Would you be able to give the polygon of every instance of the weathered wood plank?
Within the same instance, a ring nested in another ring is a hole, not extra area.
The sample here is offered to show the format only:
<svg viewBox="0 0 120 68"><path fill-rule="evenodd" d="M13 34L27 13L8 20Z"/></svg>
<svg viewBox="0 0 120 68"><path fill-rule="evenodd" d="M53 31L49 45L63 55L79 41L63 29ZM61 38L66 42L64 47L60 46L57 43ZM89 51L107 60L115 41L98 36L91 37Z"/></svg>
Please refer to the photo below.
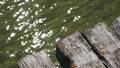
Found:
<svg viewBox="0 0 120 68"><path fill-rule="evenodd" d="M96 25L92 28L88 29L87 30L83 32L83 34L91 45L94 50L99 54L99 57L103 57L101 59L105 61L105 62L108 67L109 68L120 68L120 56L117 56L114 55L117 49L118 50L120 47L120 41L114 32L108 27L103 23L100 23ZM118 60L116 60L116 62L112 59L117 59L118 58ZM118 54L120 55L120 53Z"/></svg>
<svg viewBox="0 0 120 68"><path fill-rule="evenodd" d="M32 55L29 55L23 58L20 62L19 67L22 68L55 68L55 66L47 55L44 51L41 51Z"/></svg>
<svg viewBox="0 0 120 68"><path fill-rule="evenodd" d="M59 47L57 45L56 50L56 57L62 67L63 68L70 68L70 59L60 51Z"/></svg>
<svg viewBox="0 0 120 68"><path fill-rule="evenodd" d="M58 44L57 48L60 49L61 52L70 59L70 63L71 63L70 67L65 67L68 68L106 68L94 53L88 43L87 43L79 32L77 32L73 34L69 36L68 36L65 38L59 41ZM60 60L58 61L64 63L64 61L62 60ZM58 60L60 58L59 56Z"/></svg>
<svg viewBox="0 0 120 68"><path fill-rule="evenodd" d="M116 33L120 39L120 17L119 17L112 23L111 28L112 28L115 33L116 31Z"/></svg>

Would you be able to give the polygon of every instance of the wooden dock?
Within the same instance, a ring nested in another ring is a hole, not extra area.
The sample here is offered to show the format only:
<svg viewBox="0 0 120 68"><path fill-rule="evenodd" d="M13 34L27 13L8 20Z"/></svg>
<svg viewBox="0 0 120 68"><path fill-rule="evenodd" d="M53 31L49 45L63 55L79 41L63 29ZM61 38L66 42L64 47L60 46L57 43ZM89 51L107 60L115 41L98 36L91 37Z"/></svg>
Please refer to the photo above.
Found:
<svg viewBox="0 0 120 68"><path fill-rule="evenodd" d="M112 24L109 28L105 23L101 22L90 28L89 28L82 32L81 33L76 31L76 32L64 38L59 40L56 47L56 56L58 60L62 67L63 68L120 68L120 17L118 17ZM27 56L20 60L19 67L22 68L55 68L55 65L53 63L44 51L42 51L37 53L36 53L32 55Z"/></svg>

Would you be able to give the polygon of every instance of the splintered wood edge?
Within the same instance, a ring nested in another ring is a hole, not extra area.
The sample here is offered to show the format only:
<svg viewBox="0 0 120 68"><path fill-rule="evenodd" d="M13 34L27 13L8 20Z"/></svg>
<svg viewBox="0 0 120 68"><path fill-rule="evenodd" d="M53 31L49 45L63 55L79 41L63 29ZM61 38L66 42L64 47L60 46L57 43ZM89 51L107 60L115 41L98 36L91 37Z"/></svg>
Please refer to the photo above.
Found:
<svg viewBox="0 0 120 68"><path fill-rule="evenodd" d="M102 63L98 58L95 53L94 54L91 48L87 42L82 36L79 32L75 32L77 33L74 33L66 37L58 42L58 47L61 51L63 54L64 54L70 59L72 64L71 65L72 68L80 68L78 67L82 68L86 68L90 67L93 68L99 66L101 67L99 68L105 68L105 67ZM86 59L88 60L85 60Z"/></svg>
<svg viewBox="0 0 120 68"><path fill-rule="evenodd" d="M20 60L19 65L20 68L52 68L50 67L55 68L55 66L51 60L43 50L39 52L32 55L29 55Z"/></svg>

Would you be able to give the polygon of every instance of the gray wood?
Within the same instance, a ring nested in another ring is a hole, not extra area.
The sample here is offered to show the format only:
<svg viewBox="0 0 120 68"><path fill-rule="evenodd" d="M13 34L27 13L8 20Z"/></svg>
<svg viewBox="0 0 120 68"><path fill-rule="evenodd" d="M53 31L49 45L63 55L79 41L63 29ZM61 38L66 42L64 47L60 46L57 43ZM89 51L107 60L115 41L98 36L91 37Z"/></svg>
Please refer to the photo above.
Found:
<svg viewBox="0 0 120 68"><path fill-rule="evenodd" d="M44 51L41 51L32 55L29 55L25 57L20 61L19 66L21 68L55 68L55 65L53 63Z"/></svg>
<svg viewBox="0 0 120 68"><path fill-rule="evenodd" d="M115 54L118 49L119 51L120 45L120 41L114 32L108 27L103 23L100 23L91 28L84 31L83 33L86 38L87 38L88 42L90 42L90 43L92 47L98 54L98 55L101 59L101 60L105 61L105 65L106 64L108 68L120 68L120 63L119 59L120 60L120 56L115 56L114 54ZM116 59L118 59L118 60L116 60L116 62L113 60ZM120 55L120 53L118 54Z"/></svg>
<svg viewBox="0 0 120 68"><path fill-rule="evenodd" d="M70 60L71 66L70 64L71 68L106 68L98 58L92 50L88 43L87 43L79 32L75 32L77 33L73 33L72 35L68 36L67 37L63 39L58 42L58 46L57 46L63 54L69 58Z"/></svg>
<svg viewBox="0 0 120 68"><path fill-rule="evenodd" d="M114 29L112 30L116 32L119 38L120 38L120 17L119 17L112 23L111 28Z"/></svg>

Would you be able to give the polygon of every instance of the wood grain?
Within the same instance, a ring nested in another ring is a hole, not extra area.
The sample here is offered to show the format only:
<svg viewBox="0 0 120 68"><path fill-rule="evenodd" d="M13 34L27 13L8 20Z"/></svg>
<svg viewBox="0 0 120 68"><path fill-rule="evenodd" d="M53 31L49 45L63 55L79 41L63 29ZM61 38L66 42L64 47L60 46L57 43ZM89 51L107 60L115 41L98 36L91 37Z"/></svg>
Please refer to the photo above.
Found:
<svg viewBox="0 0 120 68"><path fill-rule="evenodd" d="M23 58L20 62L19 67L22 68L55 68L55 65L53 63L44 51L41 51L32 55L29 55Z"/></svg>
<svg viewBox="0 0 120 68"><path fill-rule="evenodd" d="M116 62L115 62L112 60L114 55L113 54L116 50L120 48L120 40L119 40L117 35L107 26L105 25L107 24L101 23L100 23L96 25L95 26L84 31L83 34L90 43L92 47L97 53L98 55L101 59L102 60L104 61L108 68L119 68L119 66L117 64L119 64L120 62L116 64ZM119 58L119 56L117 56L115 57Z"/></svg>
<svg viewBox="0 0 120 68"><path fill-rule="evenodd" d="M88 43L86 41L79 32L75 32L77 33L72 33L74 34L70 35L63 39L58 42L58 47L62 53L70 59L70 60L71 66L70 64L71 68L99 68L97 67L102 68L106 68L98 58L92 50Z"/></svg>
<svg viewBox="0 0 120 68"><path fill-rule="evenodd" d="M118 36L120 39L120 17L119 17L112 23L111 27L113 30Z"/></svg>

